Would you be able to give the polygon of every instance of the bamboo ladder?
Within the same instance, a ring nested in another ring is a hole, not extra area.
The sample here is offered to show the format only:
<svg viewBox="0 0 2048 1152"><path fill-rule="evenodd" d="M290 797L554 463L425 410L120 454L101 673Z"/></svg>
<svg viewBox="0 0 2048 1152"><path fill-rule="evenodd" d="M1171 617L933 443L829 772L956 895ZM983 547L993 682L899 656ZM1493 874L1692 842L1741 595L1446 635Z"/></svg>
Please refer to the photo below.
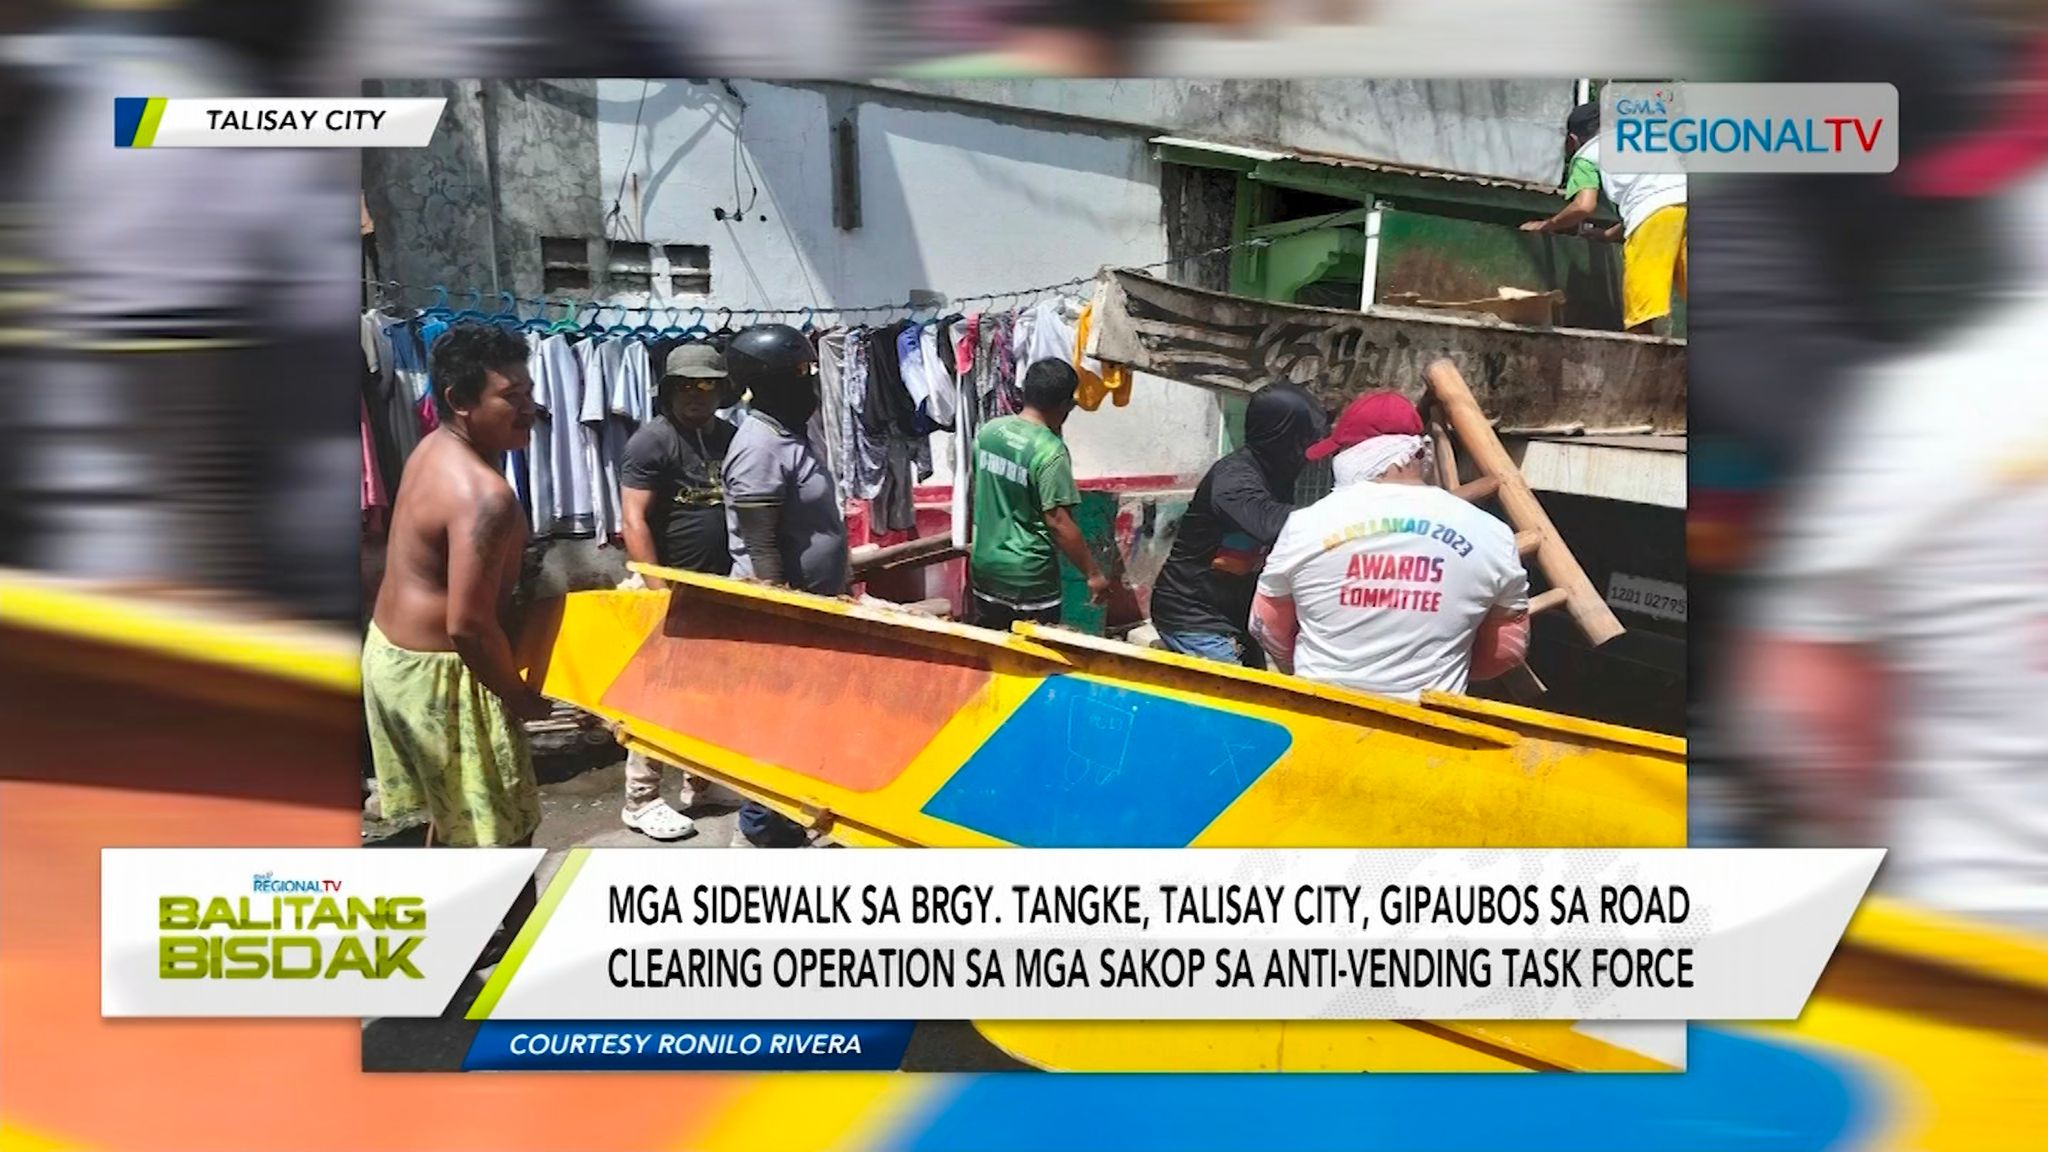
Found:
<svg viewBox="0 0 2048 1152"><path fill-rule="evenodd" d="M1475 503L1496 496L1509 523L1514 528L1518 553L1525 559L1532 555L1551 588L1530 599L1530 617L1561 607L1568 609L1577 628L1597 648L1625 631L1557 531L1451 360L1438 358L1425 369L1429 432L1435 452L1438 484L1462 498ZM1548 690L1524 662L1503 677L1504 686L1518 699L1531 700ZM1477 474L1470 482L1461 482L1452 436L1468 455Z"/></svg>

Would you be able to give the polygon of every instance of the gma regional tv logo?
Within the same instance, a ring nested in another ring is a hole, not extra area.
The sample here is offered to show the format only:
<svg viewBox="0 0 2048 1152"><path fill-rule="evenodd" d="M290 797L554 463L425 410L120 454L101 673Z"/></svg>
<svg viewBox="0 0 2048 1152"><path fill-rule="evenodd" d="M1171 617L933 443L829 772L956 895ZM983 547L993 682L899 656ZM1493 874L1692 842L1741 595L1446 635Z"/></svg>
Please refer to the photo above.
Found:
<svg viewBox="0 0 2048 1152"><path fill-rule="evenodd" d="M158 975L167 980L336 980L352 975L371 980L425 979L412 957L427 935L428 917L424 896L360 895L345 892L342 879L279 877L272 871L252 875L248 892L234 895L162 895L157 898Z"/></svg>
<svg viewBox="0 0 2048 1152"><path fill-rule="evenodd" d="M1601 165L1617 173L1746 172L1887 173L1897 168L1898 103L1896 89L1888 84L1613 84L1603 91Z"/></svg>

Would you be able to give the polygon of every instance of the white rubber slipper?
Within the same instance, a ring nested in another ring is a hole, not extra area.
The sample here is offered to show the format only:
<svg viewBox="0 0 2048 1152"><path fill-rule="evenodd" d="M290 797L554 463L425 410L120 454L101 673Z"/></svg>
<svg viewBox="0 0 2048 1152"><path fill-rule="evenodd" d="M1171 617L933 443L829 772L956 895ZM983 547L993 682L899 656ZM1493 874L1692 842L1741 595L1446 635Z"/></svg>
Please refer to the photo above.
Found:
<svg viewBox="0 0 2048 1152"><path fill-rule="evenodd" d="M659 799L637 809L622 809L622 822L628 827L658 841L671 841L684 838L694 832L694 822L687 816L676 810L665 801Z"/></svg>

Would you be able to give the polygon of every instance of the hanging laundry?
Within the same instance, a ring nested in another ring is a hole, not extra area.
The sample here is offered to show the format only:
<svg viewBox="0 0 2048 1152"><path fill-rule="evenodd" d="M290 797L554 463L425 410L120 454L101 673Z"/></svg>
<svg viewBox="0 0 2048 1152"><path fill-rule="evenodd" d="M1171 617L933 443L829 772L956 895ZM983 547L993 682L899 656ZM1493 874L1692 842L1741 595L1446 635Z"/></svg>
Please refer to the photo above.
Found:
<svg viewBox="0 0 2048 1152"><path fill-rule="evenodd" d="M880 479L880 466L867 467L867 438L859 415L866 388L865 330L857 328L828 330L818 341L822 409L832 414L826 428L832 439L829 467L837 480L842 507L852 500L871 498Z"/></svg>
<svg viewBox="0 0 2048 1152"><path fill-rule="evenodd" d="M1013 370L1021 389L1022 378L1030 360L1032 332L1036 319L1034 311L1027 307L1014 313L1010 341Z"/></svg>
<svg viewBox="0 0 2048 1152"><path fill-rule="evenodd" d="M905 435L916 434L916 407L903 381L898 338L907 324L898 322L869 330L867 338L868 368L866 396L861 410L862 420L871 438L880 441L892 431Z"/></svg>
<svg viewBox="0 0 2048 1152"><path fill-rule="evenodd" d="M424 380L421 396L416 407L419 423L419 429L422 436L438 428L440 421L437 407L433 400L434 386L432 376L432 351L434 344L449 328L449 324L441 320L428 320L420 322L418 329L423 352L422 361Z"/></svg>
<svg viewBox="0 0 2048 1152"><path fill-rule="evenodd" d="M623 341L621 372L612 383L609 395L610 411L636 427L651 420L655 416L653 371L648 345L636 339Z"/></svg>
<svg viewBox="0 0 2048 1152"><path fill-rule="evenodd" d="M448 320L436 317L421 319L419 323L420 336L424 348L431 352L433 345L451 326Z"/></svg>
<svg viewBox="0 0 2048 1152"><path fill-rule="evenodd" d="M579 407L574 412L582 464L590 478L591 530L601 545L609 542L610 510L607 506L605 477L602 458L603 427L605 415L605 383L617 353L607 354L606 350L614 342L604 338L591 338L575 345L582 384Z"/></svg>
<svg viewBox="0 0 2048 1152"><path fill-rule="evenodd" d="M953 490L949 508L952 538L957 547L970 540L971 490L973 471L973 443L979 427L980 406L973 375L973 361L980 316L955 316L946 327L942 353L954 381L957 405L951 440L951 485Z"/></svg>
<svg viewBox="0 0 2048 1152"><path fill-rule="evenodd" d="M913 409L912 425L909 431L916 435L925 435L934 429L928 407L932 390L928 362L924 352L923 341L927 326L917 323L907 323L899 333L897 340L898 370Z"/></svg>
<svg viewBox="0 0 2048 1152"><path fill-rule="evenodd" d="M430 404L427 354L418 321L396 319L373 311L372 320L381 327L380 356L388 346L388 356L382 356L371 405L374 432L378 434L379 459L384 463L387 488L394 491L404 465L423 434L433 426L422 413L422 402Z"/></svg>
<svg viewBox="0 0 2048 1152"><path fill-rule="evenodd" d="M528 472L528 449L520 448L507 451L501 459L501 470L526 516L531 520L532 502Z"/></svg>
<svg viewBox="0 0 2048 1152"><path fill-rule="evenodd" d="M375 531L381 529L383 511L389 507L389 498L381 476L371 426L371 416L367 401L360 401L361 460L362 470L360 496L365 528Z"/></svg>
<svg viewBox="0 0 2048 1152"><path fill-rule="evenodd" d="M895 433L884 442L880 462L880 480L871 501L871 521L873 529L879 536L914 532L917 526L915 488L932 478L935 471L929 438L922 436L910 437ZM882 543L899 542L884 539Z"/></svg>
<svg viewBox="0 0 2048 1152"><path fill-rule="evenodd" d="M952 346L947 332L950 327L949 320L941 320L924 326L920 336L919 349L929 393L923 409L928 421L936 429L954 428L958 399L957 383L954 376Z"/></svg>
<svg viewBox="0 0 2048 1152"><path fill-rule="evenodd" d="M1013 343L1019 346L1016 369L1020 382L1033 363L1045 359L1058 359L1071 365L1074 359L1076 324L1081 306L1079 301L1066 297L1052 297L1037 303L1023 314L1028 323L1021 323Z"/></svg>
<svg viewBox="0 0 2048 1152"><path fill-rule="evenodd" d="M962 317L953 327L949 335L952 342L956 380L969 380L973 372L981 314L976 314Z"/></svg>
<svg viewBox="0 0 2048 1152"><path fill-rule="evenodd" d="M976 350L974 362L974 386L980 402L980 411L984 422L997 416L1014 414L1021 409L1021 396L1018 389L1012 340L1014 318L1010 312L982 314L976 335Z"/></svg>
<svg viewBox="0 0 2048 1152"><path fill-rule="evenodd" d="M622 532L620 473L631 432L652 415L651 371L645 346L636 340L609 338L585 344L596 349L584 360L585 374L580 421L588 433L587 452L592 463L593 503L596 534L601 545L613 542Z"/></svg>
<svg viewBox="0 0 2048 1152"><path fill-rule="evenodd" d="M380 312L372 312L372 317L381 319L383 342L379 343L380 350L388 344L390 352L386 366L387 373L394 375L402 384L397 388L408 408L426 395L428 390L428 360L420 322L416 319L392 317Z"/></svg>
<svg viewBox="0 0 2048 1152"><path fill-rule="evenodd" d="M1076 325L1076 341L1072 356L1078 378L1077 403L1086 411L1096 411L1106 396L1113 396L1113 403L1119 407L1127 406L1130 399L1130 373L1127 366L1119 364L1105 364L1089 355L1088 350L1092 332L1091 323L1102 301L1101 288L1096 297L1082 307Z"/></svg>
<svg viewBox="0 0 2048 1152"><path fill-rule="evenodd" d="M364 374L362 388L376 466L385 493L395 493L405 462L418 440L418 421L410 400L410 385L399 376L398 347L385 328L398 324L396 320L378 311L363 313Z"/></svg>
<svg viewBox="0 0 2048 1152"><path fill-rule="evenodd" d="M581 419L584 384L583 347L561 334L549 334L540 343L541 372L534 374L534 396L539 415L529 448L529 464L541 467L547 474L546 482L530 481L530 488L548 490L547 500L536 498L535 533L542 535L590 535L594 530L593 470L594 454L587 453Z"/></svg>
<svg viewBox="0 0 2048 1152"><path fill-rule="evenodd" d="M860 499L872 499L879 490L885 470L887 437L873 435L863 407L869 394L870 354L869 332L865 327L854 329L848 336L844 386L852 416L855 453L853 457L853 495Z"/></svg>
<svg viewBox="0 0 2048 1152"><path fill-rule="evenodd" d="M538 331L525 334L529 354L527 366L529 377L533 382L536 417L526 449L508 455L507 473L517 491L522 493L532 531L537 536L547 535L554 517L552 434L546 411L540 400L541 382L548 369L543 346L548 337Z"/></svg>

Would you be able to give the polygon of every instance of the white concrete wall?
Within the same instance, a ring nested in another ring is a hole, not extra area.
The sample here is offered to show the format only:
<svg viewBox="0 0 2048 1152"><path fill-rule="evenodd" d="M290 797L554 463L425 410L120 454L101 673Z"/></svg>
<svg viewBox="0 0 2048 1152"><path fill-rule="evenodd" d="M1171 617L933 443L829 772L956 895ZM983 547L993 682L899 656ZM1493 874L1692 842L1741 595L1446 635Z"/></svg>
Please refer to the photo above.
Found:
<svg viewBox="0 0 2048 1152"><path fill-rule="evenodd" d="M1072 131L1007 122L986 105L927 111L864 101L859 106L862 228L843 232L832 224L831 139L826 97L818 91L745 81L734 84L748 105L741 130L739 200L734 191L735 105L717 83L654 82L641 109L642 81L599 83L599 148L607 199L624 185L620 235L657 244L709 244L713 291L676 304L707 307L707 323L716 322L716 308L816 308L823 323L827 309L904 302L913 288L960 296L1015 290L1094 274L1103 265L1143 265L1167 256L1157 170L1142 132ZM1079 472L1088 477L1199 474L1213 458L1219 425L1216 398L1193 387L1141 376L1131 407L1076 414L1067 431ZM714 220L713 209L744 205L755 182L760 194L743 220ZM656 303L669 302L657 264Z"/></svg>
<svg viewBox="0 0 2048 1152"><path fill-rule="evenodd" d="M1563 122L1573 103L1575 80L1492 80L1339 79L907 80L879 81L885 87L992 105L1123 124L1169 134L1225 142L1303 149L1357 158L1548 183L1562 179Z"/></svg>

